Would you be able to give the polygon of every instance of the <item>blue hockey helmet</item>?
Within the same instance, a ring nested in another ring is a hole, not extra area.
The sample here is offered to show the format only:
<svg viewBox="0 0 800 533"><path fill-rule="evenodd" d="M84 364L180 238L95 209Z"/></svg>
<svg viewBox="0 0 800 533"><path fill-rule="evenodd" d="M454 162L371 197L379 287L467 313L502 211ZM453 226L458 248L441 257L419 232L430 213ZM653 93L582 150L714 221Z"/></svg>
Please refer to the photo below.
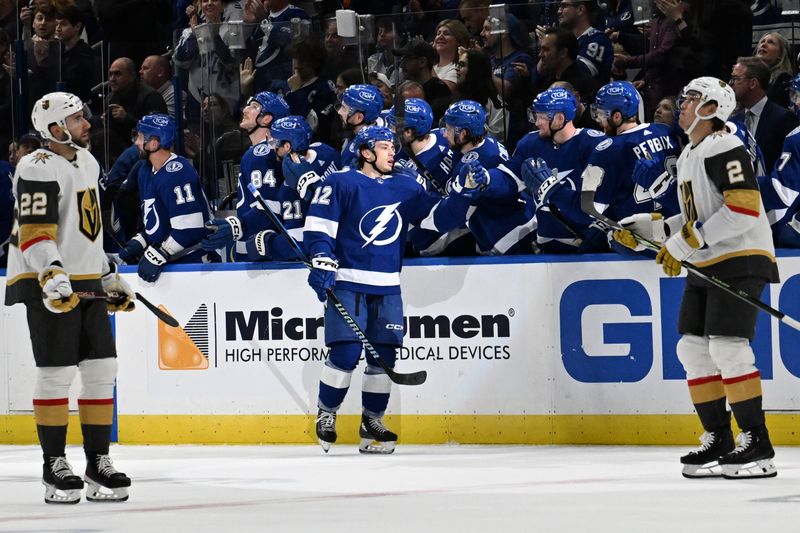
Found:
<svg viewBox="0 0 800 533"><path fill-rule="evenodd" d="M467 131L470 137L476 137L484 135L486 130L486 113L483 107L478 102L471 100L460 100L450 105L446 111L443 119L445 125L454 127L457 135L463 130Z"/></svg>
<svg viewBox="0 0 800 533"><path fill-rule="evenodd" d="M290 109L287 103L282 96L268 91L263 91L250 98L247 103L248 105L254 101L260 104L261 108L258 116L263 116L268 113L272 115L274 121L280 118L287 117L290 113Z"/></svg>
<svg viewBox="0 0 800 533"><path fill-rule="evenodd" d="M342 98L342 103L348 106L350 111L349 116L356 112L363 112L365 123L374 123L378 117L383 107L383 97L380 91L376 86L365 84L356 84L348 87L344 92Z"/></svg>
<svg viewBox="0 0 800 533"><path fill-rule="evenodd" d="M641 100L639 94L635 88L630 82L624 81L613 81L600 88L595 97L595 102L591 107L592 115L595 120L609 117L614 111L619 111L625 120L638 115Z"/></svg>
<svg viewBox="0 0 800 533"><path fill-rule="evenodd" d="M795 104L800 96L800 73L791 80L789 90L790 88L790 107L794 109L796 115L800 116L800 108Z"/></svg>
<svg viewBox="0 0 800 533"><path fill-rule="evenodd" d="M576 117L577 104L577 100L572 92L562 87L554 87L541 92L533 101L528 111L528 118L531 123L535 123L536 117L536 113L546 113L549 121L552 121L556 113L563 113L567 122L572 120Z"/></svg>
<svg viewBox="0 0 800 533"><path fill-rule="evenodd" d="M308 149L312 135L312 130L305 118L295 115L292 115L280 118L273 123L271 127L271 135L279 144L286 142L291 143L292 151L299 152L304 152Z"/></svg>
<svg viewBox="0 0 800 533"><path fill-rule="evenodd" d="M356 135L354 143L357 154L365 146L370 149L374 149L377 142L382 141L388 141L394 143L395 139L394 133L388 128L380 126L368 126L361 129Z"/></svg>
<svg viewBox="0 0 800 533"><path fill-rule="evenodd" d="M425 100L418 98L407 98L404 104L404 128L409 128L414 130L416 136L422 136L427 134L431 129L433 122L433 113L431 107Z"/></svg>
<svg viewBox="0 0 800 533"><path fill-rule="evenodd" d="M396 127L396 121L395 110L394 105L388 109L382 110L377 121L375 125L384 126L394 131Z"/></svg>
<svg viewBox="0 0 800 533"><path fill-rule="evenodd" d="M163 114L150 114L142 117L138 122L134 131L142 133L146 141L154 137L159 139L161 148L168 149L172 147L176 133L176 127L174 121L170 116Z"/></svg>

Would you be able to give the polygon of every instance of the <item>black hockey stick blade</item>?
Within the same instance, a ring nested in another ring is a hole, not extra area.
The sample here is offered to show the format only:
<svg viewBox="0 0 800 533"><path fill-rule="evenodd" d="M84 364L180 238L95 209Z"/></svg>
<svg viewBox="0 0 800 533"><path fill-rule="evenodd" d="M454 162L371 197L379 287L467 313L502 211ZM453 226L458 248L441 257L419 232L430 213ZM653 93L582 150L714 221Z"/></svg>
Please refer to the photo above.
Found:
<svg viewBox="0 0 800 533"><path fill-rule="evenodd" d="M172 327L179 327L179 322L173 317L164 311L160 309L151 302L139 293L137 291L135 294L137 300L138 300L156 316L160 320L166 324Z"/></svg>

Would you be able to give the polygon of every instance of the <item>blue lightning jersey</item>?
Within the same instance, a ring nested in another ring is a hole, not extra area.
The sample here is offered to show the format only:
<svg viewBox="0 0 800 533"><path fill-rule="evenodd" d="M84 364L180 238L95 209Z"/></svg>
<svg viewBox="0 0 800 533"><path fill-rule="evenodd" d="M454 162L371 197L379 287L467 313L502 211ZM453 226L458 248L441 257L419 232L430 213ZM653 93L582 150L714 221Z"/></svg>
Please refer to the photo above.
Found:
<svg viewBox="0 0 800 533"><path fill-rule="evenodd" d="M270 13L253 33L251 42L260 42L255 55L255 91L276 90L292 73L292 63L290 49L290 45L293 38L292 19L309 20L309 15L305 10L290 4L284 10L277 14ZM273 83L279 84L273 88Z"/></svg>
<svg viewBox="0 0 800 533"><path fill-rule="evenodd" d="M377 178L372 178L357 170L352 169L331 173L316 190L308 210L305 227L305 247L310 255L322 254L338 258L339 266L336 277L336 287L366 294L400 294L400 275L408 224L415 224L443 232L463 224L469 204L468 200L455 195L443 199L426 191L418 181L404 173Z"/></svg>
<svg viewBox="0 0 800 533"><path fill-rule="evenodd" d="M591 26L587 31L578 38L579 51L578 52L578 63L596 80L601 84L606 84L610 79L614 56L613 44L610 39L604 32L600 31Z"/></svg>
<svg viewBox="0 0 800 533"><path fill-rule="evenodd" d="M340 159L342 169L356 168L357 164L357 155L355 151L355 137L347 140L344 143Z"/></svg>
<svg viewBox="0 0 800 533"><path fill-rule="evenodd" d="M240 164L240 172L238 181L237 216L243 225L243 235L236 247L237 253L246 253L242 242L266 226L266 218L264 214L259 212L259 205L247 187L251 183L257 188L261 196L267 201L275 199L277 190L283 181L282 168L275 152L269 145L266 140L250 147L242 157Z"/></svg>
<svg viewBox="0 0 800 533"><path fill-rule="evenodd" d="M486 137L478 146L462 155L459 161L454 164L452 176L457 177L463 166L472 161L477 161L490 172L491 180L490 185L484 193L473 201L468 217L467 226L474 237L480 254L485 255L498 255L523 253L532 253L530 245L533 240L536 225L535 216L535 206L530 196L524 191L525 185L508 166L508 152L502 144L490 137Z"/></svg>
<svg viewBox="0 0 800 533"><path fill-rule="evenodd" d="M760 178L761 197L778 246L791 247L795 248L800 247L800 186L800 126L791 131L784 140L782 153L771 173L764 177Z"/></svg>
<svg viewBox="0 0 800 533"><path fill-rule="evenodd" d="M138 175L139 191L141 200L144 230L142 235L149 245L163 248L168 254L174 254L183 249L199 243L206 235L205 222L211 219L211 211L198 175L186 158L173 154L156 173L149 165L142 165ZM208 253L201 249L182 258L177 262L188 263L206 261Z"/></svg>
<svg viewBox="0 0 800 533"><path fill-rule="evenodd" d="M617 135L606 139L597 145L589 160L589 166L598 167L602 175L602 181L595 194L595 201L600 211L613 220L618 220L637 213L662 212L665 218L679 213L677 202L667 203L672 198L678 198L674 192L675 182L675 167L680 151L678 143L665 124L642 124ZM663 162L665 170L649 188L633 181L633 171L637 160L649 157ZM658 201L653 198L656 191L669 191L671 187L674 193L662 192Z"/></svg>
<svg viewBox="0 0 800 533"><path fill-rule="evenodd" d="M284 97L290 109L292 115L298 115L306 118L312 110L319 116L324 113L329 114L336 102L335 86L332 81L318 78L312 82L305 85L294 91L285 92Z"/></svg>
<svg viewBox="0 0 800 533"><path fill-rule="evenodd" d="M572 251L578 246L577 237L552 213L551 206L555 206L575 233L582 235L593 220L580 209L580 198L576 191L581 191L581 175L597 145L608 138L601 132L589 129L577 129L574 135L564 143L559 145L554 144L550 138L543 139L537 131L529 133L520 141L508 165L515 174L520 175L523 162L529 158L542 158L564 180L564 184L551 197L548 205L541 205L537 211L537 242L544 251L554 253Z"/></svg>
<svg viewBox="0 0 800 533"><path fill-rule="evenodd" d="M427 185L428 190L444 189L452 174L453 162L456 157L444 135L444 130L438 128L430 131L427 142L419 153L415 154L416 159L420 162L437 186ZM396 154L395 161L416 171L418 170L417 165L406 152L405 147ZM428 178L423 176L427 184Z"/></svg>

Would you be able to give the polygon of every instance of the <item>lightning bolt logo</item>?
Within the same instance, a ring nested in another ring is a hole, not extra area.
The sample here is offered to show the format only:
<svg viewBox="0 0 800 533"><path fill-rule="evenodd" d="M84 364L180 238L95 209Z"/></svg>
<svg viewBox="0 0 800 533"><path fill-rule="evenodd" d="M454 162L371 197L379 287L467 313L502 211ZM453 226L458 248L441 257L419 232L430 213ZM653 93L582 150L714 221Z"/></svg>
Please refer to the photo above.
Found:
<svg viewBox="0 0 800 533"><path fill-rule="evenodd" d="M155 205L155 199L151 198L143 200L143 217L145 230L148 235L153 235L159 229L160 221Z"/></svg>
<svg viewBox="0 0 800 533"><path fill-rule="evenodd" d="M362 218L359 224L359 232L366 243L361 247L363 248L372 243L378 246L384 246L392 243L397 239L402 229L402 218L397 210L400 202L389 205L376 207L367 212ZM397 219L396 228L390 237L379 240L378 239L386 230L389 225L394 219ZM380 211L375 218L374 226L365 234L364 227L371 218L371 214L376 211Z"/></svg>

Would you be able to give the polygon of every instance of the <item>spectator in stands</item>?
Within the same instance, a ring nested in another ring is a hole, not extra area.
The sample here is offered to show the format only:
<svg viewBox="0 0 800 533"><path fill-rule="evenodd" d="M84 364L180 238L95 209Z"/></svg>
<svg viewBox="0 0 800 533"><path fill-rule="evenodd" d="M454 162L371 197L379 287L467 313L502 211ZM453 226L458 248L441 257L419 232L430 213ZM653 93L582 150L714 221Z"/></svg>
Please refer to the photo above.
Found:
<svg viewBox="0 0 800 533"><path fill-rule="evenodd" d="M61 79L64 83L65 89L79 97L83 102L87 102L91 97L91 89L99 79L99 67L91 48L81 37L84 29L84 13L74 5L67 5L59 10L56 14L56 35L61 43Z"/></svg>
<svg viewBox="0 0 800 533"><path fill-rule="evenodd" d="M646 53L639 55L619 54L615 56L615 67L624 70L633 68L639 70L634 81L634 85L643 95L646 116L652 116L659 101L668 94L675 94L683 87L676 83L675 77L669 70L668 55L674 46L678 36L675 26L658 8L654 7L648 36Z"/></svg>
<svg viewBox="0 0 800 533"><path fill-rule="evenodd" d="M578 63L594 78L596 89L610 81L613 59L613 45L609 37L595 27L595 19L598 15L599 8L597 1L571 0L562 0L559 5L558 12L560 25L572 32L578 40Z"/></svg>
<svg viewBox="0 0 800 533"><path fill-rule="evenodd" d="M141 79L146 85L155 90L161 95L167 107L167 113L173 118L175 118L175 103L174 86L172 80L172 71L170 61L167 57L158 55L153 55L145 58L139 70L139 75Z"/></svg>
<svg viewBox="0 0 800 533"><path fill-rule="evenodd" d="M358 67L359 63L357 48L345 46L344 38L339 36L336 20L332 19L326 23L323 42L326 55L324 62L321 69L318 74L319 77L326 80L332 80L340 72L349 68Z"/></svg>
<svg viewBox="0 0 800 533"><path fill-rule="evenodd" d="M202 3L202 15L207 24L220 24L213 27L213 44L208 48L199 46L196 29L200 25L199 14L195 13L190 19L190 27L184 30L175 50L174 61L177 66L189 72L188 91L191 97L186 106L187 120L196 125L200 105L206 95L216 93L226 99L228 108L233 109L237 105L240 96L238 70L238 62L224 40L227 30L223 24L223 0L209 0Z"/></svg>
<svg viewBox="0 0 800 533"><path fill-rule="evenodd" d="M394 47L394 41L395 37L393 23L393 18L385 17L376 21L377 32L376 45L376 51L367 58L367 72L384 74L389 78L393 85L396 84L396 79L395 66L396 60L391 52Z"/></svg>
<svg viewBox="0 0 800 533"><path fill-rule="evenodd" d="M406 79L420 83L424 89L426 101L431 105L434 115L434 120L438 121L444 114L452 99L451 92L445 83L433 75L434 55L434 48L427 42L417 40L410 43L405 48L392 50L394 54L400 57L400 65L403 70Z"/></svg>
<svg viewBox="0 0 800 533"><path fill-rule="evenodd" d="M380 90L383 97L383 109L389 109L394 103L393 101L394 95L392 82L387 78L385 74L374 72L369 72L369 82Z"/></svg>
<svg viewBox="0 0 800 533"><path fill-rule="evenodd" d="M459 59L456 65L457 83L454 94L454 100L470 100L475 101L482 105L486 112L486 129L488 133L497 139L502 140L506 138L508 119L508 113L492 79L490 62L488 56L481 50L462 50Z"/></svg>
<svg viewBox="0 0 800 533"><path fill-rule="evenodd" d="M292 46L293 75L287 79L289 91L285 94L285 98L290 108L292 115L299 115L306 119L312 130L319 133L320 137L326 140L330 138L332 123L337 122L334 108L336 101L335 87L332 81L321 76L327 57L326 48L314 38L308 38L299 41Z"/></svg>
<svg viewBox="0 0 800 533"><path fill-rule="evenodd" d="M363 74L359 68L352 68L344 71L339 74L336 79L335 88L337 99L340 98L345 89L351 85L354 85L363 82Z"/></svg>
<svg viewBox="0 0 800 533"><path fill-rule="evenodd" d="M586 70L578 66L578 41L573 33L563 28L549 28L545 30L539 46L539 60L536 67L538 81L534 92L538 94L550 87L555 81L564 81L570 83L581 96L581 100L591 104L595 95L593 80ZM515 65L517 69L522 65Z"/></svg>
<svg viewBox="0 0 800 533"><path fill-rule="evenodd" d="M137 79L137 71L136 66L130 58L123 57L115 60L110 66L108 74L109 85L111 89L106 115L109 138L109 151L112 161L127 147L131 145L131 131L140 118L148 114L158 113L165 114L167 109L164 101L160 94Z"/></svg>
<svg viewBox="0 0 800 533"><path fill-rule="evenodd" d="M470 33L474 45L482 45L484 44L480 35L483 29L483 24L489 14L488 7L491 1L487 0L461 0L459 7L459 15Z"/></svg>
<svg viewBox="0 0 800 533"><path fill-rule="evenodd" d="M730 83L734 90L740 108L738 112L731 116L731 120L738 120L744 123L749 132L753 135L762 151L767 169L771 169L780 156L783 142L788 133L798 125L798 120L794 113L769 100L766 91L769 86L770 72L769 67L758 57L740 57L733 67Z"/></svg>
<svg viewBox="0 0 800 533"><path fill-rule="evenodd" d="M162 35L158 24L169 24L172 18L174 6L170 0L93 0L94 7L103 29L104 38L110 45L110 55L112 59L123 57L131 58L136 64L140 64L146 56L163 53L172 41L170 36Z"/></svg>
<svg viewBox="0 0 800 533"><path fill-rule="evenodd" d="M664 124L672 128L674 128L676 124L677 110L676 99L673 95L668 97L662 98L656 107L653 116L653 121L651 122Z"/></svg>
<svg viewBox="0 0 800 533"><path fill-rule="evenodd" d="M469 48L469 33L464 24L459 21L450 19L446 19L439 23L436 29L433 45L438 58L437 62L433 68L435 75L447 85L451 92L454 90L457 82L456 63L459 58L459 48Z"/></svg>
<svg viewBox="0 0 800 533"><path fill-rule="evenodd" d="M51 5L36 10L33 19L32 27L33 33L31 38L33 42L50 41L55 40L56 26L56 20L55 13Z"/></svg>
<svg viewBox="0 0 800 533"><path fill-rule="evenodd" d="M789 94L790 84L794 74L794 69L792 64L790 44L784 36L776 32L772 32L762 35L756 47L755 56L764 61L770 69L770 82L767 92L768 99L783 107L789 107Z"/></svg>
<svg viewBox="0 0 800 533"><path fill-rule="evenodd" d="M423 87L420 83L410 80L406 80L398 87L398 91L399 91L403 100L410 98L419 98L425 100L425 92Z"/></svg>
<svg viewBox="0 0 800 533"><path fill-rule="evenodd" d="M9 40L16 40L18 23L17 16L17 2L14 0L0 0L0 29L4 30L7 35Z"/></svg>

